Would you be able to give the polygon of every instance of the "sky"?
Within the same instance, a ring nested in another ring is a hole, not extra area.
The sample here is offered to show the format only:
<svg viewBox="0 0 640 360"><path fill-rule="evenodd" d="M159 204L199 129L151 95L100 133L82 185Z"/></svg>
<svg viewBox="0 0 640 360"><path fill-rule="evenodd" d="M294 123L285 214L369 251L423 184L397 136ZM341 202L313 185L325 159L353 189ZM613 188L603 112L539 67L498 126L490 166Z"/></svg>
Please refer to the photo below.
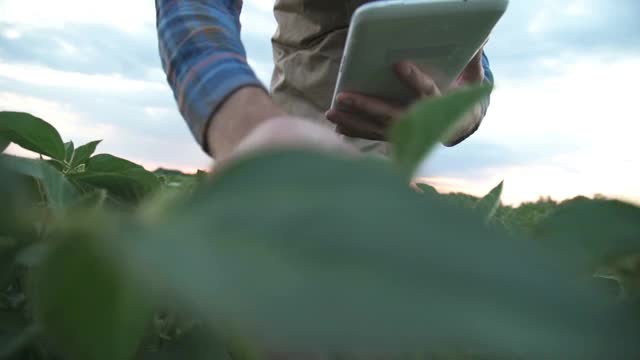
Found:
<svg viewBox="0 0 640 360"><path fill-rule="evenodd" d="M453 148L439 148L423 165L418 174L445 191L462 191L476 195L484 194L501 181L505 180L504 201L513 204L549 196L558 200L580 195L600 194L640 203L640 141L636 141L640 128L637 87L640 79L640 0L512 0L508 12L496 28L486 49L496 80L491 106L481 128L468 140ZM27 111L56 125L64 138L78 144L96 139L105 139L98 150L140 162L148 168L165 167L193 171L210 167L211 161L199 148L179 114L161 68L157 48L154 5L152 0L0 0L0 110ZM243 38L251 64L262 81L268 85L272 67L270 38L276 29L271 0L245 0L242 18Z"/></svg>

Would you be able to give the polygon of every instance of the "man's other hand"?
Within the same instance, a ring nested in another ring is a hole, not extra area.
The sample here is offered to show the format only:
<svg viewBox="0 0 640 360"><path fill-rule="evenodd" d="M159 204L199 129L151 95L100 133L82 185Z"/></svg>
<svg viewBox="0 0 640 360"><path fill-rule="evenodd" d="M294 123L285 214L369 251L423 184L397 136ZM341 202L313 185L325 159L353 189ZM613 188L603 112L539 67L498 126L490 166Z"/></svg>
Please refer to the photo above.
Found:
<svg viewBox="0 0 640 360"><path fill-rule="evenodd" d="M355 93L344 92L337 95L338 106L326 112L327 119L337 125L336 130L337 132L350 137L386 141L390 129L395 121L408 110L408 106L400 106L386 102L380 99ZM440 96L442 92L429 75L423 72L416 66L409 62L400 62L393 68L400 79L415 91L418 101ZM459 88L481 83L484 78L484 69L482 63L482 48L464 70L462 74L447 92ZM460 123L449 138L443 143L448 146L455 145L459 139L472 132L478 125L482 119L482 110L480 106L476 106Z"/></svg>

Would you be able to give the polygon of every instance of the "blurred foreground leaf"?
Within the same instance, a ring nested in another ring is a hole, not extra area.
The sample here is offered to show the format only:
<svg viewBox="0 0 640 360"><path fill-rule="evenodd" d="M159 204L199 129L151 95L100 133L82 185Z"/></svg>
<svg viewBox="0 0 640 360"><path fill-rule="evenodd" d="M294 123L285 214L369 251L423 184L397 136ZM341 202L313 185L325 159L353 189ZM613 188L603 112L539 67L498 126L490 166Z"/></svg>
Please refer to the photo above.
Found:
<svg viewBox="0 0 640 360"><path fill-rule="evenodd" d="M555 264L556 259L531 242L518 241L485 226L479 216L434 197L428 201L408 188L406 181L378 161L345 161L322 155L300 152L275 153L234 164L191 199L148 234L135 233L127 250L133 273L149 281L148 275L161 276L175 295L195 307L218 328L225 324L265 342L285 349L408 353L428 349L455 348L530 356L534 358L597 359L638 353L638 323L623 309L604 300L604 296Z"/></svg>
<svg viewBox="0 0 640 360"><path fill-rule="evenodd" d="M476 203L475 209L484 217L486 221L489 221L495 214L500 205L502 192L504 186L504 182L502 182Z"/></svg>
<svg viewBox="0 0 640 360"><path fill-rule="evenodd" d="M435 146L446 137L455 124L460 121L467 112L480 101L491 93L492 87L487 85L461 90L445 96L420 102L415 106L402 118L397 121L391 132L391 140L394 146L393 151L393 158L403 173L408 177L412 176L419 165Z"/></svg>
<svg viewBox="0 0 640 360"><path fill-rule="evenodd" d="M5 151L4 150L10 145L10 141L9 141L5 139L1 136L0 137L0 153Z"/></svg>
<svg viewBox="0 0 640 360"><path fill-rule="evenodd" d="M562 205L536 227L533 233L536 238L568 259L576 260L583 266L582 270L591 273L601 266L610 264L620 258L632 255L640 255L640 208L630 204L612 200L600 200L578 199Z"/></svg>
<svg viewBox="0 0 640 360"><path fill-rule="evenodd" d="M39 325L54 347L69 359L104 360L129 360L136 351L150 315L143 288L132 283L116 261L117 257L106 250L97 234L110 234L106 218L86 218L78 217L78 224L58 230L52 237L49 250L40 265L35 268L30 284L35 316Z"/></svg>

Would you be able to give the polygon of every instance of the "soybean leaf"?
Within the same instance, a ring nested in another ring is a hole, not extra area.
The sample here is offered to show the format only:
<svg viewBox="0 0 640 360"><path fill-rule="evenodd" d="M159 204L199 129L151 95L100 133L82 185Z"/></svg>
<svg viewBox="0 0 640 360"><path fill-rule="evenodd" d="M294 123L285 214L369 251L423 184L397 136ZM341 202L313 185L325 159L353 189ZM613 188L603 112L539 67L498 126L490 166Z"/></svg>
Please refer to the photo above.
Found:
<svg viewBox="0 0 640 360"><path fill-rule="evenodd" d="M56 159L60 161L64 161L65 155L65 147L60 135L53 126L41 119L27 113L13 112L0 112L0 136L28 150Z"/></svg>
<svg viewBox="0 0 640 360"><path fill-rule="evenodd" d="M161 276L175 295L191 305L217 326L228 325L267 343L283 349L388 352L412 352L429 348L447 346L512 354L525 354L534 358L597 358L638 353L638 325L631 315L602 299L602 295L556 264L555 258L532 242L514 241L495 229L488 228L474 214L436 199L428 202L406 186L406 181L380 162L343 160L324 155L301 152L277 152L234 163L196 192L192 200L179 207L161 223L155 223L151 231L132 234L125 252L132 274L146 280Z"/></svg>
<svg viewBox="0 0 640 360"><path fill-rule="evenodd" d="M127 360L132 358L143 335L146 323L149 319L149 309L143 288L129 281L127 275L121 271L117 255L104 250L100 243L105 240L97 235L108 233L109 219L98 217L86 219L79 215L77 221L78 225L61 229L52 235L49 250L40 265L34 269L30 289L35 319L54 348L70 359L105 360Z"/></svg>
<svg viewBox="0 0 640 360"><path fill-rule="evenodd" d="M77 197L78 193L76 189L65 177L62 173L45 161L32 159L22 158L13 156L3 155L5 166L17 173L37 179L42 186L43 194L49 207L56 210L62 210Z"/></svg>
<svg viewBox="0 0 640 360"><path fill-rule="evenodd" d="M110 195L127 202L139 202L159 187L160 183L159 179L152 173L146 170L141 166L123 159L118 158L110 155L103 154L92 157L87 163L86 171L84 172L72 175L73 180L87 189L106 189Z"/></svg>
<svg viewBox="0 0 640 360"><path fill-rule="evenodd" d="M569 259L577 259L583 270L592 273L599 267L608 265L619 259L632 255L640 255L640 207L618 201L610 200L599 200L577 199L561 205L549 216L534 228L533 234L538 240Z"/></svg>
<svg viewBox="0 0 640 360"><path fill-rule="evenodd" d="M93 141L79 147L75 151L75 155L73 160L71 164L71 168L73 169L82 164L86 163L89 158L91 157L102 140L96 140L98 141Z"/></svg>
<svg viewBox="0 0 640 360"><path fill-rule="evenodd" d="M143 169L143 167L130 161L107 154L99 154L91 157L87 163L87 171L104 172L123 172L127 170L134 169Z"/></svg>
<svg viewBox="0 0 640 360"><path fill-rule="evenodd" d="M428 194L437 195L439 194L437 190L432 186L428 184L422 183L417 183L416 185L424 194Z"/></svg>
<svg viewBox="0 0 640 360"><path fill-rule="evenodd" d="M68 164L70 164L73 158L75 149L74 145L75 144L71 141L64 143L65 149L65 156L64 161Z"/></svg>
<svg viewBox="0 0 640 360"><path fill-rule="evenodd" d="M405 176L411 177L422 160L426 157L433 147L443 140L453 126L475 105L490 94L492 88L488 84L477 87L461 90L446 96L422 102L413 107L405 116L396 122L391 132L391 140L393 144L393 159Z"/></svg>
<svg viewBox="0 0 640 360"><path fill-rule="evenodd" d="M62 172L66 169L65 168L64 164L56 160L50 159L46 160L42 160L45 161L54 168L61 172Z"/></svg>
<svg viewBox="0 0 640 360"><path fill-rule="evenodd" d="M504 185L504 181L503 181L493 189L485 196L476 203L475 208L479 214L483 216L486 221L489 221L495 214L500 205L501 197Z"/></svg>

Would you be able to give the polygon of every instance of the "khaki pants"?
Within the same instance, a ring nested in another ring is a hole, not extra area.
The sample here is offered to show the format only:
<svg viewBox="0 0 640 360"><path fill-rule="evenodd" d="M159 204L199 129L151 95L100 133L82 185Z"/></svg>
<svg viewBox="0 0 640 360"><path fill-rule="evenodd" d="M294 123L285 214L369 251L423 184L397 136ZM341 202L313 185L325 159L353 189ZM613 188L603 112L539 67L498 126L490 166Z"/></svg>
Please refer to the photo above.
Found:
<svg viewBox="0 0 640 360"><path fill-rule="evenodd" d="M351 16L357 7L369 1L359 0L276 0L274 12L279 27L272 40L275 66L271 84L271 90L274 101L290 114L308 118L334 129L335 125L328 121L324 114L330 107L341 59L345 44ZM384 142L344 137L346 141L354 145L365 153L388 155L390 146Z"/></svg>

